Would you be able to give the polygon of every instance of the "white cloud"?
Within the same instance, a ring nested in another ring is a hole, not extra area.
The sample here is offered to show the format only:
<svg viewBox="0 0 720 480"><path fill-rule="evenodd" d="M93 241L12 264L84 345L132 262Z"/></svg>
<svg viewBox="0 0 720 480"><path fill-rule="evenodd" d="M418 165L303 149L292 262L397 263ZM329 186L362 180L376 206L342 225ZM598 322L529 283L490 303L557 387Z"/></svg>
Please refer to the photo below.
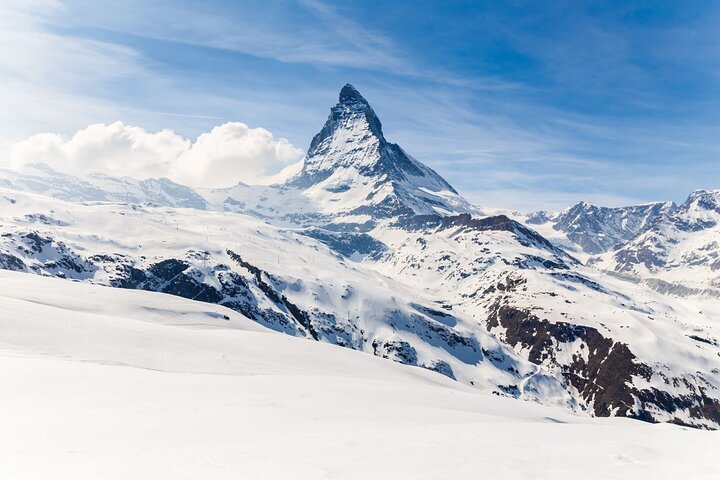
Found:
<svg viewBox="0 0 720 480"><path fill-rule="evenodd" d="M116 122L111 124L95 124L78 131L69 139L57 134L42 133L11 145L6 166L16 169L32 163L44 163L59 171L77 175L100 173L116 176L128 176L141 179L153 177L167 177L188 186L216 188L232 186L240 181L247 183L268 183L276 178L279 171L298 162L304 153L282 138L276 139L267 129L251 128L240 122L231 122L220 125L201 135L193 142L169 130L150 132L142 128Z"/></svg>
<svg viewBox="0 0 720 480"><path fill-rule="evenodd" d="M245 124L237 122L229 122L214 128L209 132L201 134L185 153L178 158L170 172L170 177L184 184L192 184L196 178L201 178L204 187L223 187L237 183L238 179L248 183L265 183L267 176L276 173L284 167L297 161L304 153L283 138L275 139L270 131L260 128L250 128Z"/></svg>

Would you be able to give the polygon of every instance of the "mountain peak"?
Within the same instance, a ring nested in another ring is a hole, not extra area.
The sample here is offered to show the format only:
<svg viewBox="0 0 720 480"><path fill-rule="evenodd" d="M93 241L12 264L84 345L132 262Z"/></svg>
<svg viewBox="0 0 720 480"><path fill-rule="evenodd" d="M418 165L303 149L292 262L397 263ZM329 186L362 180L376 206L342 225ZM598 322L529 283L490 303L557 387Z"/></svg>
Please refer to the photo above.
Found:
<svg viewBox="0 0 720 480"><path fill-rule="evenodd" d="M720 213L720 190L697 190L692 192L688 198L681 207L684 211L695 210L714 211Z"/></svg>
<svg viewBox="0 0 720 480"><path fill-rule="evenodd" d="M398 145L388 142L383 135L381 122L365 98L350 84L346 84L340 91L338 103L331 108L330 114L323 127L313 138L299 173L288 180L288 184L305 189L312 189L313 194L334 210L341 209L354 212L371 211L374 216L393 215L402 212L429 213L438 211L447 212L466 212L474 210L450 185L435 172L406 154Z"/></svg>
<svg viewBox="0 0 720 480"><path fill-rule="evenodd" d="M367 101L359 92L354 86L348 83L341 90L339 96L339 104L343 105L356 104L360 104L369 107L369 103Z"/></svg>
<svg viewBox="0 0 720 480"><path fill-rule="evenodd" d="M330 114L322 129L313 138L307 154L307 159L324 153L333 148L333 144L356 144L361 141L375 143L384 143L385 141L382 131L382 126L380 121L365 98L350 84L346 84L341 90L339 96L339 102L331 108Z"/></svg>

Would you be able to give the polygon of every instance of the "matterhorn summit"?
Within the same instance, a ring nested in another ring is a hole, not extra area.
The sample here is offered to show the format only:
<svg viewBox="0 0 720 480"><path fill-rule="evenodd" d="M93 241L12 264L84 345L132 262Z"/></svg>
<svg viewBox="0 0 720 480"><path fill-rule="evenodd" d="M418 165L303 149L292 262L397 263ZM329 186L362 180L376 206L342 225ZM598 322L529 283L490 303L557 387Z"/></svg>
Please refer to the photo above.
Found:
<svg viewBox="0 0 720 480"><path fill-rule="evenodd" d="M412 158L399 145L388 142L383 135L381 122L366 99L351 84L346 84L340 91L338 103L334 106L324 126L312 140L301 171L288 181L288 185L306 190L306 195L318 202L323 210L348 214L367 214L375 218L389 217L401 214L458 213L475 212L474 208L466 201L436 172Z"/></svg>

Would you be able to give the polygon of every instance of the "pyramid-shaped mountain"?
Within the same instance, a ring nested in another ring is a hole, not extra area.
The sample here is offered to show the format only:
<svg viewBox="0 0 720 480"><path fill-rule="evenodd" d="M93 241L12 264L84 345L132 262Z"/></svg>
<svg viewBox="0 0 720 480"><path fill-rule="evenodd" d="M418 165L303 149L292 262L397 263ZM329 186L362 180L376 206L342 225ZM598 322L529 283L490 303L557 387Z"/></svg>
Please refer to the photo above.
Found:
<svg viewBox="0 0 720 480"><path fill-rule="evenodd" d="M379 218L405 214L428 214L432 213L451 214L475 212L474 208L465 200L441 177L434 171L411 157L399 145L388 142L383 135L381 122L365 98L352 85L348 84L341 89L338 103L334 106L323 128L312 140L301 171L288 181L288 185L305 190L307 196L311 198L327 213L366 214Z"/></svg>

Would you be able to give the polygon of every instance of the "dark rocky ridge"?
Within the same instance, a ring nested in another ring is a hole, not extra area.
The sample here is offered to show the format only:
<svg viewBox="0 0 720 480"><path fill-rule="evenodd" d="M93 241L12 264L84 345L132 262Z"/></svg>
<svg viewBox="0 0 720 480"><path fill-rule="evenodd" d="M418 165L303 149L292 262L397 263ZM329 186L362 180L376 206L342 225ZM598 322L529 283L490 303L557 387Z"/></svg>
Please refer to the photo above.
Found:
<svg viewBox="0 0 720 480"><path fill-rule="evenodd" d="M549 251L565 260L571 264L577 264L578 261L535 231L504 215L476 218L467 213L453 216L429 215L416 215L403 217L397 220L394 225L403 229L411 231L417 231L437 229L442 230L455 227L477 231L507 231L513 233L521 244L525 246L534 246Z"/></svg>

